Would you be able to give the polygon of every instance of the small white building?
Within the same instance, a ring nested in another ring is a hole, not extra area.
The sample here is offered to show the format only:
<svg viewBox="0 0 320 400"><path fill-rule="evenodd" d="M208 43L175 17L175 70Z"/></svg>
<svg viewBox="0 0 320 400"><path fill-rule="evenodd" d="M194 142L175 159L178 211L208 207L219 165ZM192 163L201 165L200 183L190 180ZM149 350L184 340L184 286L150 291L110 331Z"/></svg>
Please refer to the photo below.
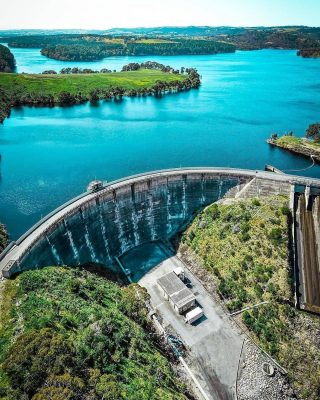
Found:
<svg viewBox="0 0 320 400"><path fill-rule="evenodd" d="M180 314L181 314L188 310L194 306L196 301L195 297L191 291L186 286L177 275L175 272L170 272L157 280L158 285L165 299L169 300L169 302L174 309Z"/></svg>

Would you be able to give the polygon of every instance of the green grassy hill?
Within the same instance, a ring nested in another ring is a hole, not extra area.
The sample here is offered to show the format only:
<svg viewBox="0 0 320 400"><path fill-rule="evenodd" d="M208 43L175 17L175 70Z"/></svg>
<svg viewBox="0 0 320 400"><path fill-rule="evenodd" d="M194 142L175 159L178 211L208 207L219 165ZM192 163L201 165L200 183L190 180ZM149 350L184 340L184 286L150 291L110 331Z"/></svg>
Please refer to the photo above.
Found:
<svg viewBox="0 0 320 400"><path fill-rule="evenodd" d="M158 94L168 91L176 91L185 90L198 87L200 83L199 75L195 72L191 72L191 74L183 74L164 72L158 69L141 69L133 71L106 73L46 74L22 74L0 73L0 123L10 114L11 106L28 105L46 106L79 104L88 101L97 101L100 99L120 98L125 95L130 96L145 96L151 94Z"/></svg>
<svg viewBox="0 0 320 400"><path fill-rule="evenodd" d="M41 270L25 272L14 279L1 284L0 343L0 399L13 400L31 399L96 400L106 399L113 400L163 400L186 399L184 385L178 380L167 359L162 345L158 344L147 319L147 310L144 304L147 294L138 284L123 287L103 277L84 269L55 267L50 267Z"/></svg>
<svg viewBox="0 0 320 400"><path fill-rule="evenodd" d="M183 81L187 76L170 74L157 70L145 70L141 69L136 71L109 73L81 74L59 74L53 75L31 74L0 74L0 86L8 93L18 93L40 95L51 95L56 98L63 90L72 94L76 94L80 92L85 96L90 94L91 91L98 88L102 90L107 90L112 87L119 86L125 90L145 88L149 88L160 80L166 82Z"/></svg>

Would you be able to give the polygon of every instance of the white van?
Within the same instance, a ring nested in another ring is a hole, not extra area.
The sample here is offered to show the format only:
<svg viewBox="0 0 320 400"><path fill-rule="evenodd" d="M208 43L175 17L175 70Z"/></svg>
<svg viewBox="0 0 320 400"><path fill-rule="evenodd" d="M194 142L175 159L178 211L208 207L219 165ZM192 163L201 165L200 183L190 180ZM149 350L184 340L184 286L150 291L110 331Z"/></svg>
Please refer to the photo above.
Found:
<svg viewBox="0 0 320 400"><path fill-rule="evenodd" d="M199 307L197 307L186 313L185 318L185 322L191 324L201 318L204 314L203 309Z"/></svg>

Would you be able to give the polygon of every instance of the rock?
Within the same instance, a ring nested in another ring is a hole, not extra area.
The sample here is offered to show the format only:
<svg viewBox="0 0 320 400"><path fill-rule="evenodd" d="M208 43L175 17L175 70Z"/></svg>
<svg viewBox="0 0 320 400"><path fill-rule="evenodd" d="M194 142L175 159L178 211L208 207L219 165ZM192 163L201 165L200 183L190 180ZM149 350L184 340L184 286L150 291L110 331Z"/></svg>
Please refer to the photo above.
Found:
<svg viewBox="0 0 320 400"><path fill-rule="evenodd" d="M242 230L241 229L239 224L235 224L237 225L234 225L232 229L232 233L238 233Z"/></svg>

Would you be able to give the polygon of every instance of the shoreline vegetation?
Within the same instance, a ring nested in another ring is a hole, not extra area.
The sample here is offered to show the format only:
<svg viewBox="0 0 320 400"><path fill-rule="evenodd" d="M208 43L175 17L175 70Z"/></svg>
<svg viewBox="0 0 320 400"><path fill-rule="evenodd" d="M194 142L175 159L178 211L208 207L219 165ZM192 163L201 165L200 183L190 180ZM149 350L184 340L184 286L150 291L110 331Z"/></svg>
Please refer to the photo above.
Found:
<svg viewBox="0 0 320 400"><path fill-rule="evenodd" d="M59 75L54 71L46 71L42 74L26 74L0 73L0 122L10 115L11 108L17 106L43 106L47 107L60 106L69 106L84 103L88 101L95 103L101 100L121 100L123 96L135 97L140 96L160 95L166 93L184 91L199 87L201 83L199 74L196 69L183 67L179 70L154 62L149 61L143 64L133 63L124 66L121 72L111 72L107 70L100 72L75 68L64 68Z"/></svg>
<svg viewBox="0 0 320 400"><path fill-rule="evenodd" d="M279 137L277 133L272 134L270 138L267 141L268 144L286 150L303 157L311 158L320 165L320 123L316 123L310 125L307 130L305 137L299 137L295 136L293 132L287 133Z"/></svg>
<svg viewBox="0 0 320 400"><path fill-rule="evenodd" d="M21 37L7 38L9 47L24 48L40 48L43 56L54 59L65 61L94 61L113 56L150 56L201 55L235 52L235 47L233 44L206 38L171 38L147 37L143 38L139 37L126 36L116 37L108 35L49 35L45 36L33 35L26 37Z"/></svg>
<svg viewBox="0 0 320 400"><path fill-rule="evenodd" d="M0 44L0 73L3 72L9 73L14 71L15 69L15 65L16 65L14 57L9 48Z"/></svg>
<svg viewBox="0 0 320 400"><path fill-rule="evenodd" d="M0 223L0 255L5 248L8 244L8 240L9 238L8 234L4 225Z"/></svg>
<svg viewBox="0 0 320 400"><path fill-rule="evenodd" d="M305 58L320 58L320 47L317 48L305 49L303 49L299 50L297 54L297 55L302 57Z"/></svg>
<svg viewBox="0 0 320 400"><path fill-rule="evenodd" d="M318 400L320 381L320 359L318 339L320 324L319 317L297 310L294 306L292 271L288 247L290 214L287 196L280 195L263 198L245 199L235 200L231 203L214 203L199 214L183 234L179 250L184 254L188 253L213 279L215 283L214 291L218 293L223 304L231 313L262 302L267 303L243 312L236 317L238 323L249 330L250 336L285 368L299 399Z"/></svg>

